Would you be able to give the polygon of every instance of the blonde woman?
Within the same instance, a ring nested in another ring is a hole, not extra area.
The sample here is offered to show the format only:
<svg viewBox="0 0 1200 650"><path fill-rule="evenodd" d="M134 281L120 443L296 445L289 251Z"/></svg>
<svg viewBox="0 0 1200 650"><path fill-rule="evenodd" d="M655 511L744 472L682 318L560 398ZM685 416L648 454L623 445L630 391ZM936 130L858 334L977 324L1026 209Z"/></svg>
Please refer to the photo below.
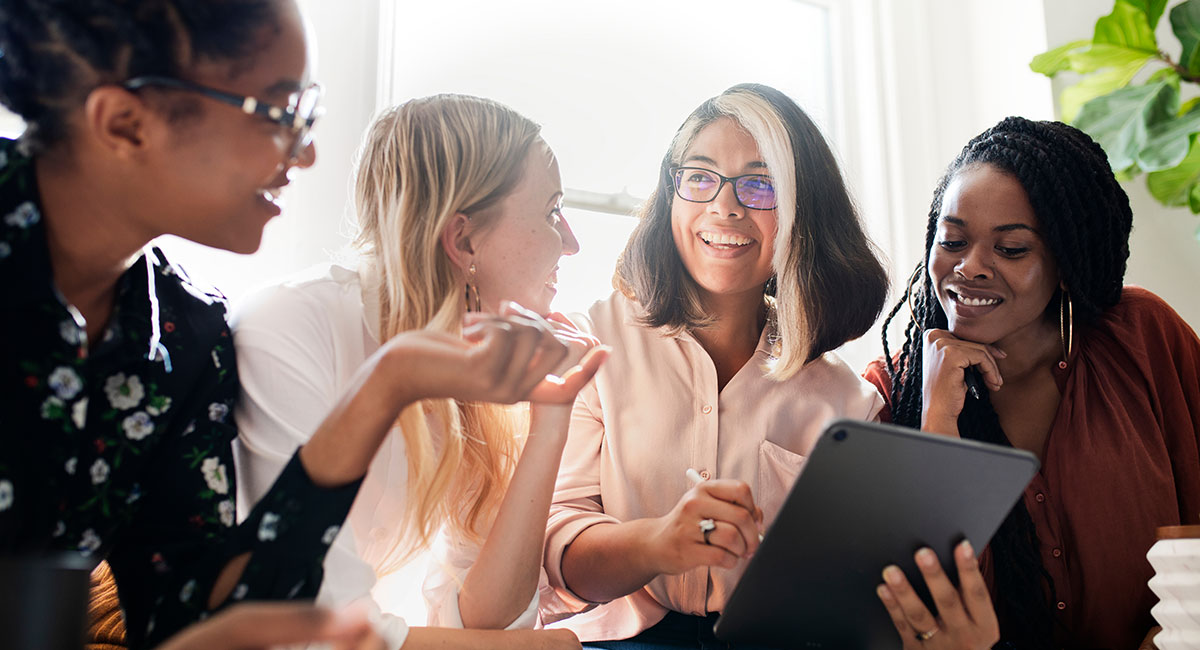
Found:
<svg viewBox="0 0 1200 650"><path fill-rule="evenodd" d="M759 541L759 534L776 516L787 490L827 420L837 417L873 419L883 404L878 394L831 351L866 331L878 316L886 293L886 276L857 218L834 157L816 126L792 100L770 87L748 84L734 87L702 104L682 125L663 161L659 182L619 262L615 281L620 291L589 310L591 331L618 351L577 399L547 531L545 568L562 601L545 600L544 619L582 612L564 622L585 641L612 648L719 648L710 628Z"/></svg>
<svg viewBox="0 0 1200 650"><path fill-rule="evenodd" d="M570 632L500 631L506 628L535 627L542 534L575 394L605 359L606 351L550 310L559 258L579 247L561 212L562 189L556 160L532 122L499 103L469 96L443 95L410 101L381 115L369 131L357 173L355 201L361 233L356 243L362 255L355 266L331 264L260 293L240 311L234 327L243 390L237 417L239 428L238 469L243 507L252 503L342 392L351 389L355 370L383 344L418 330L472 338L474 328L502 317L538 326L562 343L568 352L553 363L564 379L534 391L527 416L510 408L433 394L404 408L373 462L347 521L325 562L326 578L318 601L335 606L362 599L372 606L390 647L578 647ZM376 579L429 545L438 536L434 570L425 588L432 627L409 627L399 617L383 615L369 593ZM540 344L537 329L514 330L513 356L528 355ZM415 365L395 369L415 380L442 369ZM460 368L464 381L487 368ZM549 353L535 353L530 363L542 363ZM511 382L520 383L520 371L511 370Z"/></svg>

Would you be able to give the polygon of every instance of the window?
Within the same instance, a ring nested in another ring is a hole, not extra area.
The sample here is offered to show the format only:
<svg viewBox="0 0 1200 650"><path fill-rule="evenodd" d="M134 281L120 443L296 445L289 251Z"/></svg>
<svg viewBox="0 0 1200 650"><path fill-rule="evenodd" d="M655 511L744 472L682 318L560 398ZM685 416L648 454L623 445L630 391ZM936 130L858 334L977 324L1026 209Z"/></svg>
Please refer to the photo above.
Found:
<svg viewBox="0 0 1200 650"><path fill-rule="evenodd" d="M382 42L381 97L385 106L436 93L453 92L489 97L509 105L543 126L543 136L559 158L565 191L566 216L581 243L581 252L561 262L556 310L580 311L609 294L614 263L634 225L631 212L654 188L661 159L681 121L702 101L739 82L754 81L770 84L796 99L827 132L834 126L828 9L820 4L798 0L762 0L734 3L723 0L695 0L687 3L616 0L589 4L552 0L516 0L500 3L448 0L438 3L384 4L383 20L392 26L390 43Z"/></svg>

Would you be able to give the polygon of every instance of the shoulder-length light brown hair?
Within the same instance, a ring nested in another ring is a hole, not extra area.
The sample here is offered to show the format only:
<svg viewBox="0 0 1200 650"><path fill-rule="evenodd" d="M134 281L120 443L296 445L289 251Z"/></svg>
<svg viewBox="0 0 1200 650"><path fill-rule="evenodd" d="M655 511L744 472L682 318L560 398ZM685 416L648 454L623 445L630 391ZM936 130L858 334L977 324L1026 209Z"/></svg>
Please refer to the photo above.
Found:
<svg viewBox="0 0 1200 650"><path fill-rule="evenodd" d="M439 95L409 101L380 115L369 130L359 160L355 184L355 211L360 231L355 243L376 278L364 291L376 291L380 306L380 342L417 328L459 334L466 306L462 274L443 250L439 235L457 213L470 214L482 229L495 212L489 209L510 193L520 181L524 160L539 136L540 126L508 107L492 100L462 95ZM511 407L440 399L412 404L399 415L398 424L405 439L408 470L408 500L404 522L388 522L396 528L395 542L386 571L429 543L441 522L448 522L458 534L479 540L498 508L514 466L519 442L516 432L519 418ZM443 426L445 438L433 441L425 415L432 414Z"/></svg>
<svg viewBox="0 0 1200 650"><path fill-rule="evenodd" d="M639 222L618 261L614 286L645 309L642 324L674 332L711 325L696 284L687 272L675 246L671 226L671 209L675 194L669 169L681 162L700 131L719 118L732 118L753 137L776 185L778 226L772 260L775 276L763 289L774 296L777 318L778 358L769 375L781 380L792 376L806 363L865 333L877 319L887 294L887 275L864 231L833 154L816 125L795 102L777 90L760 84L740 84L703 103L690 115L677 132L662 162L657 186L639 213Z"/></svg>

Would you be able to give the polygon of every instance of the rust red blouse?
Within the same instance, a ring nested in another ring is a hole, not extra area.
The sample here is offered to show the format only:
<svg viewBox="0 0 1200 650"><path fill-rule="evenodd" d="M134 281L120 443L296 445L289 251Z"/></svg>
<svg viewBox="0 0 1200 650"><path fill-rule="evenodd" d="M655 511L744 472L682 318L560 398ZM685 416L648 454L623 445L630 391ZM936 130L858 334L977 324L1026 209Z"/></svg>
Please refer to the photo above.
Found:
<svg viewBox="0 0 1200 650"><path fill-rule="evenodd" d="M1125 287L1121 301L1090 328L1080 328L1066 370L1054 369L1062 398L1052 426L1042 467L1023 495L1038 534L1044 566L1053 580L1059 646L1075 648L1135 648L1155 623L1149 610L1158 601L1146 584L1154 571L1145 558L1160 525L1200 524L1200 338L1161 298L1139 287ZM871 363L863 375L887 398L891 384L882 358ZM982 557L985 574L989 574L987 553Z"/></svg>

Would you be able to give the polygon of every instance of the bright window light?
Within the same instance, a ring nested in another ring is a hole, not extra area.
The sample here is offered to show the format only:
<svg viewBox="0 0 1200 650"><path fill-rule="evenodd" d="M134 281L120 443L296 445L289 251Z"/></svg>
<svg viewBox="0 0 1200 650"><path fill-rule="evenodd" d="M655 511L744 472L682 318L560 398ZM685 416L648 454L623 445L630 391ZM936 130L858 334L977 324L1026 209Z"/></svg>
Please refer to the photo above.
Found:
<svg viewBox="0 0 1200 650"><path fill-rule="evenodd" d="M614 263L634 225L629 209L648 196L655 184L661 159L680 122L701 102L740 82L759 82L774 86L796 100L827 133L834 126L828 9L820 4L795 0L759 0L737 4L722 0L695 0L687 3L610 0L600 3L564 2L560 0L512 0L504 2L447 0L437 3L404 3L395 7L390 61L384 61L381 77L391 84L387 104L449 91L498 99L543 125L543 136L558 156L565 189L566 216L580 241L581 253L562 260L555 309L566 312L580 311L610 293Z"/></svg>

